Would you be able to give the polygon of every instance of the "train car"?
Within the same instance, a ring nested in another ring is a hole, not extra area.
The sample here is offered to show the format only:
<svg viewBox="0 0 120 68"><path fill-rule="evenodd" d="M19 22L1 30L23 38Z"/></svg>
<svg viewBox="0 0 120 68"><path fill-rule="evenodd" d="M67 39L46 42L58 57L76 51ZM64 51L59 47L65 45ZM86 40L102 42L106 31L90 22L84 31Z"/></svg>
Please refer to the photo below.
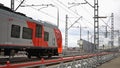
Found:
<svg viewBox="0 0 120 68"><path fill-rule="evenodd" d="M14 55L19 51L26 51L28 58L31 58L31 56L41 57L42 56L47 56L49 57L54 56L58 55L57 56L62 53L62 36L60 30L56 27L58 26L56 26L44 21L39 21L39 22L32 19L33 18L28 17L25 15L21 13L16 12L1 4L0 5L0 55L5 55L9 56Z"/></svg>

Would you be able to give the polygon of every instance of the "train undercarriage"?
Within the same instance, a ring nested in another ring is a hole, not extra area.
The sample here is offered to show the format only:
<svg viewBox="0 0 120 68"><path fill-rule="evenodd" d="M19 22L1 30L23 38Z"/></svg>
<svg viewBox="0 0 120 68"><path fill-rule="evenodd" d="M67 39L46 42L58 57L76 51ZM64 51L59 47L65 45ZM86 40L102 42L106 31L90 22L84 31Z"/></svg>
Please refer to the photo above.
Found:
<svg viewBox="0 0 120 68"><path fill-rule="evenodd" d="M38 47L16 47L12 46L14 47L10 47L6 46L8 47L2 46L4 47L0 47L0 55L5 56L9 56L9 58L15 57L13 56L15 55L20 51L25 51L28 58L32 58L30 57L35 56L38 58L40 58L44 56L48 56L49 58L53 56L58 56L58 52L57 48L52 48Z"/></svg>

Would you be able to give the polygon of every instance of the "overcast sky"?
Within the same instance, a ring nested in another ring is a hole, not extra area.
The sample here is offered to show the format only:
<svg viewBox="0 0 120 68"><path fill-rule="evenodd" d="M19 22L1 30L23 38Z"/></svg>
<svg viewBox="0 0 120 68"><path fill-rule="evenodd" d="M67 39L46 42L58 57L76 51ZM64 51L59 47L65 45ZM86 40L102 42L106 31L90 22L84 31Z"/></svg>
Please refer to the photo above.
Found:
<svg viewBox="0 0 120 68"><path fill-rule="evenodd" d="M88 27L87 28L82 28L82 38L86 40L87 40L87 33L88 29L91 33L90 38L93 34L93 27L94 23L93 16L93 8L87 4L74 6L70 3L82 3L85 1L83 0L25 0L25 2L21 5L33 5L31 4L37 5L48 4L52 4L56 6L54 7L50 6L49 5L46 9L45 6L32 7L21 7L16 11L19 12L23 13L25 14L30 17L31 17L36 20L40 20L47 21L51 22L51 23L56 25L57 19L57 8L59 8L60 15L59 19L60 17L60 27L59 27L62 33L63 37L63 44L64 46L65 26L65 18L66 14L67 14L69 18L68 19L68 27L81 16L83 16L84 17L77 22L80 22L74 25L75 26L79 26L79 23L82 25L80 26L84 27ZM119 24L120 18L120 0L99 0L99 16L107 16L107 18L106 19L102 19L110 26L111 22L110 24L110 19L111 13L114 13L115 18L114 16L115 29L120 29L120 22ZM69 39L68 43L70 43L67 45L74 47L79 45L77 45L77 41L79 38L79 29L77 28L70 28L69 30L69 34L68 39ZM10 7L10 1L12 0L0 0L0 3L4 4L5 6ZM15 0L15 9L18 5L18 4L23 0ZM100 36L100 40L106 40L108 41L111 40L107 38L107 39L102 36ZM94 5L94 0L87 0L90 4ZM104 27L100 27L101 31L103 32L105 31ZM100 26L105 25L100 19ZM106 43L105 43L102 41L104 44L108 44ZM108 30L110 30L109 28ZM71 7L72 6L74 7Z"/></svg>

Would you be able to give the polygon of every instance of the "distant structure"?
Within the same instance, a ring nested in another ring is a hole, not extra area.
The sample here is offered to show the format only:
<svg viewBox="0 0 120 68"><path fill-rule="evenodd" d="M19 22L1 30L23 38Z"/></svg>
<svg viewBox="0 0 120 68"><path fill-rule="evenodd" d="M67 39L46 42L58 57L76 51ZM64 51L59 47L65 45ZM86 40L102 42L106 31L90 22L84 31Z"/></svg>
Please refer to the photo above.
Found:
<svg viewBox="0 0 120 68"><path fill-rule="evenodd" d="M82 48L82 51L90 53L96 52L96 50L94 44L85 40L81 39L82 40L78 40L77 43L80 47L81 50Z"/></svg>

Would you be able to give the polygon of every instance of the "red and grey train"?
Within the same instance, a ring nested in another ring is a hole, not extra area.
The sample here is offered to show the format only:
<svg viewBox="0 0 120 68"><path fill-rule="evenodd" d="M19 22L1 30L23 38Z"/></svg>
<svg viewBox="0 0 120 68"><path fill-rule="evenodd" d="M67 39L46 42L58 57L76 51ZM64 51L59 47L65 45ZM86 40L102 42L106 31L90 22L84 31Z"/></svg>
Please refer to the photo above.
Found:
<svg viewBox="0 0 120 68"><path fill-rule="evenodd" d="M31 58L31 56L41 57L42 56L47 56L49 57L58 55L62 53L62 36L60 31L57 27L57 26L47 23L49 22L39 21L39 22L32 19L33 18L28 17L25 15L21 13L15 12L7 7L6 7L1 4L0 7L0 54L2 55L6 55L8 56L13 55L17 53L19 52L17 51L25 51L27 54L28 58Z"/></svg>

